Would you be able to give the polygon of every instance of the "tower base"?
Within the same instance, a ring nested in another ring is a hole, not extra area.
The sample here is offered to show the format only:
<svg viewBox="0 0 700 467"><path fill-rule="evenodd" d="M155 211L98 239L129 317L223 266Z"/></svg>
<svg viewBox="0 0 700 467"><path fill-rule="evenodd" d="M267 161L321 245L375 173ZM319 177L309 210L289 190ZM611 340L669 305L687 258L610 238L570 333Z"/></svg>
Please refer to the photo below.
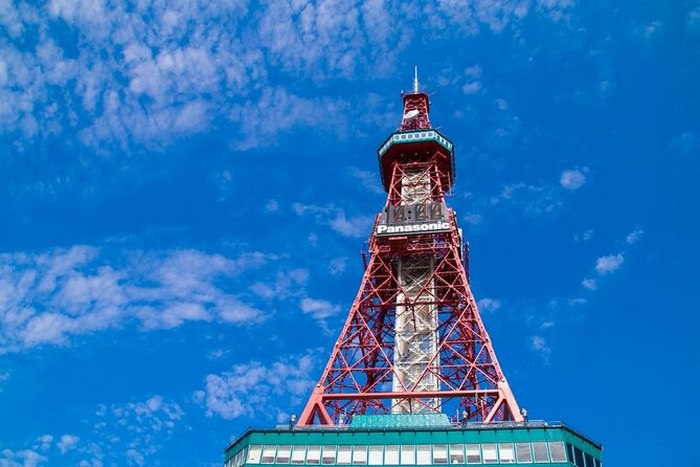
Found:
<svg viewBox="0 0 700 467"><path fill-rule="evenodd" d="M443 414L410 414L406 415L379 415L355 416L350 425L330 427L285 427L273 429L251 429L230 444L225 450L225 467L258 467L262 465L307 466L440 466L450 464L466 465L517 464L532 464L558 466L601 467L602 446L579 433L563 423L538 421L455 425Z"/></svg>

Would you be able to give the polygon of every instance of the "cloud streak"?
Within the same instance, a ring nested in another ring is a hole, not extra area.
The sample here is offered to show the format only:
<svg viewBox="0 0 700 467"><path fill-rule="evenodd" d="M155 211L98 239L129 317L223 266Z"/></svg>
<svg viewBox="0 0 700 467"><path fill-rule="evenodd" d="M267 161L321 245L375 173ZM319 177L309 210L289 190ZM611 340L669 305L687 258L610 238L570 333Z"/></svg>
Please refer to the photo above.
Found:
<svg viewBox="0 0 700 467"><path fill-rule="evenodd" d="M229 420L241 417L253 418L258 417L277 419L278 415L289 410L289 406L283 404L299 405L308 394L315 383L314 377L317 364L316 350L309 349L305 354L281 359L266 365L256 361L234 365L231 370L216 374L209 374L205 379L205 389L194 392L194 399L203 404L209 417L217 416Z"/></svg>
<svg viewBox="0 0 700 467"><path fill-rule="evenodd" d="M226 323L247 323L263 320L263 313L220 283L233 280L249 269L257 268L276 257L256 252L243 254L233 259L196 250L175 250L162 253L129 251L117 252L117 258L110 257L110 252L97 247L81 245L65 249L57 249L42 253L0 254L0 353L16 351L44 344L62 344L68 342L70 337L125 325L136 320L142 330L170 329L192 321L216 321Z"/></svg>

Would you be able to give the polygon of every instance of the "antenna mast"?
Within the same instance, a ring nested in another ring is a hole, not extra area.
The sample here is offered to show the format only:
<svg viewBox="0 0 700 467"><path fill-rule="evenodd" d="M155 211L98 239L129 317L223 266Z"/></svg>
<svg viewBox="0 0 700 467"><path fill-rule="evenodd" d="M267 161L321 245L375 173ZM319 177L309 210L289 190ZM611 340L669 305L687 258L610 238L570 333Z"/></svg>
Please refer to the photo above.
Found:
<svg viewBox="0 0 700 467"><path fill-rule="evenodd" d="M414 93L418 93L419 91L418 71L418 67L416 66L414 66Z"/></svg>

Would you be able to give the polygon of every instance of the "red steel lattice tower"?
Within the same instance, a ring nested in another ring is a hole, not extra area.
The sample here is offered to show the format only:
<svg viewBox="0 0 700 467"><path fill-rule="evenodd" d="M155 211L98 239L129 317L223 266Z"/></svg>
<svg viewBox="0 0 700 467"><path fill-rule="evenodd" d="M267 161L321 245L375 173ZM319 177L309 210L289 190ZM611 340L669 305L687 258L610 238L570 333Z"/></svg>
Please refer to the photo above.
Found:
<svg viewBox="0 0 700 467"><path fill-rule="evenodd" d="M298 425L337 425L357 414L445 413L460 422L522 421L523 417L502 371L471 292L464 263L462 237L454 212L445 205L445 196L451 189L455 176L453 144L429 123L429 95L419 90L416 72L413 91L403 94L404 111L401 125L378 150L381 178L388 195L384 209L377 215L369 243L369 256L360 289L323 373L298 421Z"/></svg>

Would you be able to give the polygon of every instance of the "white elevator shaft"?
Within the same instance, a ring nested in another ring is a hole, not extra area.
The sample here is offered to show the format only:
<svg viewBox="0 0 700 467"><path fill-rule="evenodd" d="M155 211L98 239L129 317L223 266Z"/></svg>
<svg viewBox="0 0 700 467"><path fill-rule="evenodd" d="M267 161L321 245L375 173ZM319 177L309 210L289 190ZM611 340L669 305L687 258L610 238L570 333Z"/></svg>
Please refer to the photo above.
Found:
<svg viewBox="0 0 700 467"><path fill-rule="evenodd" d="M396 302L394 365L395 373L392 386L394 392L414 392L439 391L439 386L437 375L439 371L439 360L436 356L438 340L438 319L433 279L434 259L430 256L419 256L407 255L400 258L398 266L398 281L401 289ZM424 202L430 198L431 188L428 172L421 170L407 173L402 180L402 204L408 205ZM404 399L398 398L393 400L392 413L411 413L432 412L438 409L440 404L439 398Z"/></svg>

